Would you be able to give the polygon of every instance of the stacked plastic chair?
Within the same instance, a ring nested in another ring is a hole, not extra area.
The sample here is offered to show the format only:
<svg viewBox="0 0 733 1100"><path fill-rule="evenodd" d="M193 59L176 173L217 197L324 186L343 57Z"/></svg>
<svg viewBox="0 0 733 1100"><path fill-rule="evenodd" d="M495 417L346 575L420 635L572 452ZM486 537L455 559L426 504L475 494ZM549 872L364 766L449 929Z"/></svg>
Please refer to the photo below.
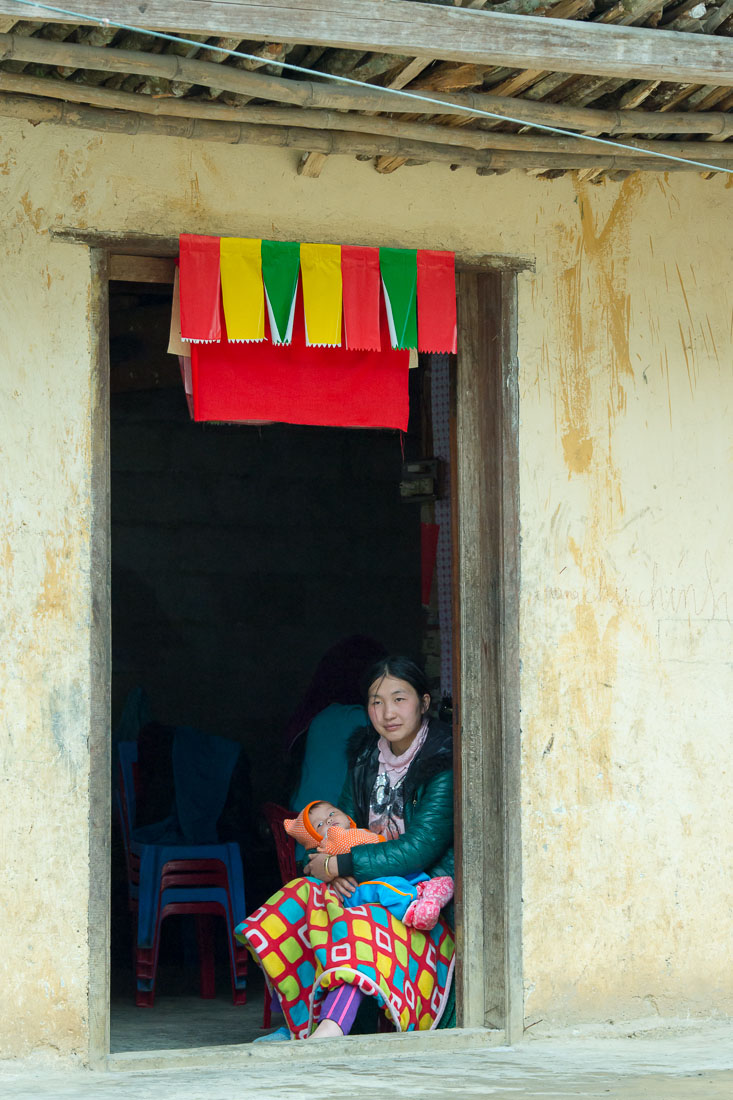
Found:
<svg viewBox="0 0 733 1100"><path fill-rule="evenodd" d="M134 919L135 933L134 963L136 980L136 1004L150 1006L154 1003L162 921L173 914L195 916L200 968L200 993L203 998L215 997L215 981L213 916L224 917L226 927L234 1004L246 1004L248 952L234 940L233 928L245 918L246 911L241 854L236 843L204 845L144 844L134 840L136 808L138 746L136 742L119 742L119 782L116 798L124 845L128 879L128 903Z"/></svg>
<svg viewBox="0 0 733 1100"><path fill-rule="evenodd" d="M285 819L291 819L297 816L294 812L272 802L262 804L261 810L270 828L274 839L279 870L283 886L296 878L298 874L295 853L295 842L286 832L284 826ZM270 989L266 982L265 987L262 1029L268 1029L271 1025L272 997Z"/></svg>

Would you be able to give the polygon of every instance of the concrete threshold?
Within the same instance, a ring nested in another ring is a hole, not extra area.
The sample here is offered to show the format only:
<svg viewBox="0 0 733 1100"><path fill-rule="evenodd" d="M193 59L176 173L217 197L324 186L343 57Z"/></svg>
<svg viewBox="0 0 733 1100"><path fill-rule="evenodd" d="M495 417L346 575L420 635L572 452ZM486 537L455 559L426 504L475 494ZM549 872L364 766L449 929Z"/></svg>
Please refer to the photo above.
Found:
<svg viewBox="0 0 733 1100"><path fill-rule="evenodd" d="M485 1028L473 1028L344 1037L340 1039L225 1045L181 1049L133 1051L110 1054L106 1060L106 1070L131 1072L201 1068L223 1071L240 1067L245 1063L289 1065L306 1064L316 1062L320 1065L350 1063L355 1059L383 1059L396 1056L463 1052L504 1045L505 1031Z"/></svg>

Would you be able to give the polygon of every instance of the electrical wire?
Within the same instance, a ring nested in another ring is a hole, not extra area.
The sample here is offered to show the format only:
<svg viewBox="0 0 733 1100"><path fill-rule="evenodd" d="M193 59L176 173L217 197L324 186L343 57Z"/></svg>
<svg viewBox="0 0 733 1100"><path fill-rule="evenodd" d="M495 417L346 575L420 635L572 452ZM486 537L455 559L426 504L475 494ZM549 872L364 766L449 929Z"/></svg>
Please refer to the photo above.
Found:
<svg viewBox="0 0 733 1100"><path fill-rule="evenodd" d="M591 142L608 147L712 171L733 175L733 169L657 151L644 146L634 145L580 133L574 131L479 108L455 104L457 113L511 123L586 142ZM100 25L224 54L229 57L258 61L261 65L263 60L261 56L213 45L162 31L143 28L102 17L96 17L76 11L31 0L12 0L19 5L76 18L82 22ZM312 78L315 74L320 78L374 91L374 86L349 77L320 72L316 74L310 69L288 62L278 61L277 66ZM444 106L446 101L426 96L414 91L382 87L379 91L415 103Z"/></svg>

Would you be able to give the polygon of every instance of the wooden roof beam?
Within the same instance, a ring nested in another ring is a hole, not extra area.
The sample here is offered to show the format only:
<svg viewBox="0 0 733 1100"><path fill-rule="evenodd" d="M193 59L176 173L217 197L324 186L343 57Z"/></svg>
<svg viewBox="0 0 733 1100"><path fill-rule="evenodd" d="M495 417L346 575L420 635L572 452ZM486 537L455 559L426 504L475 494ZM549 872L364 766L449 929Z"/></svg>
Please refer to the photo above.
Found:
<svg viewBox="0 0 733 1100"><path fill-rule="evenodd" d="M374 115L266 105L231 107L216 102L177 98L161 98L112 89L62 83L56 79L0 72L0 92L32 97L34 101L58 100L102 108L161 117L259 125L293 127L317 131L338 131L408 139L459 148L547 152L574 152L595 155L605 151L597 144L575 135L519 134L473 127L449 127L422 121L397 120ZM627 138L625 142L642 151L646 148L690 159L707 160L711 147L704 142L639 141ZM715 151L716 160L733 161L733 143L723 141ZM733 116L728 116L732 132ZM312 154L325 158L325 153Z"/></svg>
<svg viewBox="0 0 733 1100"><path fill-rule="evenodd" d="M115 20L148 29L184 30L196 25L207 35L241 34L243 38L298 43L316 43L331 47L428 57L479 64L540 69L638 79L655 79L683 83L733 85L733 40L678 32L560 20L394 0L289 0L206 0L117 0L114 6ZM75 0L74 8L82 17L53 14L54 22L96 22L110 18L109 0ZM0 0L0 14L47 22L50 14L40 9L22 7L10 0Z"/></svg>
<svg viewBox="0 0 733 1100"><path fill-rule="evenodd" d="M97 47L0 34L0 61L13 60L72 67L81 70L157 76L218 88L248 97L307 108L387 112L395 111L395 101L388 91L375 86L349 87L276 77L168 54ZM601 110L542 103L481 93L457 93L451 96L433 92L429 115L464 115L460 108L469 108L475 115L485 110L520 118L528 125L539 123L595 133L707 133L723 139L733 134L733 116L720 112L673 113L623 110Z"/></svg>
<svg viewBox="0 0 733 1100"><path fill-rule="evenodd" d="M433 58L415 58L404 64L384 86L391 88L402 89L432 63ZM297 169L299 175L309 178L318 178L327 160L327 155L316 152L307 152L302 156Z"/></svg>
<svg viewBox="0 0 733 1100"><path fill-rule="evenodd" d="M83 107L37 97L0 93L0 116L17 118L101 132L135 136L147 134L237 145L259 145L333 154L377 156L383 155L495 170L525 169L562 170L593 168L663 172L699 170L699 166L677 161L661 160L638 151L603 152L598 155L578 152L573 147L557 152L505 150L478 150L445 146L430 142L349 132L317 131L295 126L260 125L168 116L150 116L139 112ZM721 156L721 147L711 142L705 163L726 167L728 163Z"/></svg>

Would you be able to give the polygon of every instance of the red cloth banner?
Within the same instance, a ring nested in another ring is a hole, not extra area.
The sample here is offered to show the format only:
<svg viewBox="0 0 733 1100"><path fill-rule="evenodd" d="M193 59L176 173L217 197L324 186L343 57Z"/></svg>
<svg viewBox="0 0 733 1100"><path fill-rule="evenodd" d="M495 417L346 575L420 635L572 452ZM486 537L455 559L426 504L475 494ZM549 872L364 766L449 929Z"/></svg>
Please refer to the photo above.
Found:
<svg viewBox="0 0 733 1100"><path fill-rule="evenodd" d="M421 533L421 601L424 606L430 605L430 598L437 556L437 551L440 528L440 524L430 523L421 523L420 527Z"/></svg>
<svg viewBox="0 0 733 1100"><path fill-rule="evenodd" d="M220 265L220 237L181 234L179 259L180 283L181 337L188 341L221 341L223 331Z"/></svg>
<svg viewBox="0 0 733 1100"><path fill-rule="evenodd" d="M455 258L452 252L417 250L417 305L419 345L420 352L457 353L457 324L455 278Z"/></svg>
<svg viewBox="0 0 733 1100"><path fill-rule="evenodd" d="M380 326L380 301L381 281L378 248L347 246L343 245L341 251L345 345L348 349L377 351L390 346L389 337L386 343L381 343Z"/></svg>
<svg viewBox="0 0 733 1100"><path fill-rule="evenodd" d="M349 351L341 347L306 347L301 294L299 287L292 344L250 343L192 344L192 368L194 419L200 421L247 422L257 420L328 426L407 429L409 414L409 351L391 351L386 328L386 316L382 310L383 352Z"/></svg>

